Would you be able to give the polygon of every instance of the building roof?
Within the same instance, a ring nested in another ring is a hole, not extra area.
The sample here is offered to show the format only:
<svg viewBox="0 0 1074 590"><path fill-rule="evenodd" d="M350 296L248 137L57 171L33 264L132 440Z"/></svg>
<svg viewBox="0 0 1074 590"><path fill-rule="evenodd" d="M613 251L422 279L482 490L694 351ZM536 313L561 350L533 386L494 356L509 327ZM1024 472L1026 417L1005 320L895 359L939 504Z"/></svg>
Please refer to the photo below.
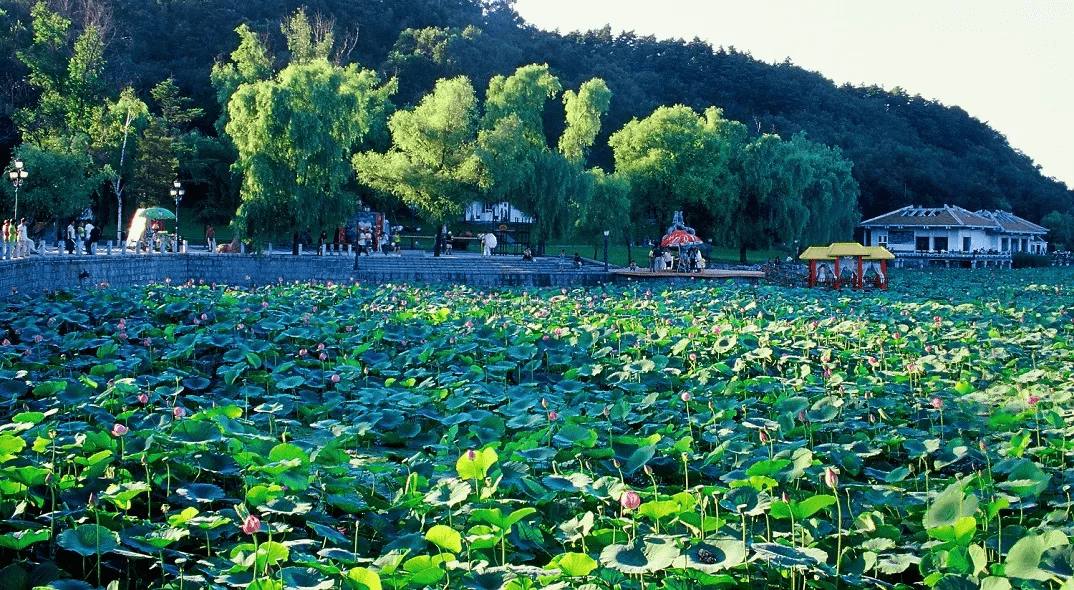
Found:
<svg viewBox="0 0 1074 590"><path fill-rule="evenodd" d="M828 252L829 247L825 246L810 246L800 254L799 259L804 260L830 260L834 259Z"/></svg>
<svg viewBox="0 0 1074 590"><path fill-rule="evenodd" d="M846 257L867 256L872 252L860 244L853 242L838 242L830 245L828 251L829 256Z"/></svg>
<svg viewBox="0 0 1074 590"><path fill-rule="evenodd" d="M1046 234L1048 229L1028 221L1009 212L996 210L996 211L981 210L975 214L991 219L1005 231L1013 233L1027 233Z"/></svg>
<svg viewBox="0 0 1074 590"><path fill-rule="evenodd" d="M943 207L931 208L907 206L891 212L862 222L860 226L955 226L1000 229L998 223L992 219L957 206L944 205Z"/></svg>
<svg viewBox="0 0 1074 590"><path fill-rule="evenodd" d="M912 206L906 206L895 211L864 221L860 225L864 227L948 227L952 226L989 229L1004 233L1014 233L1047 234L1047 229L1006 211L994 210L981 210L973 212L958 206L945 205L941 207L931 208Z"/></svg>
<svg viewBox="0 0 1074 590"><path fill-rule="evenodd" d="M870 250L870 254L864 257L867 260L890 260L895 259L894 253L881 246L867 247L867 249Z"/></svg>

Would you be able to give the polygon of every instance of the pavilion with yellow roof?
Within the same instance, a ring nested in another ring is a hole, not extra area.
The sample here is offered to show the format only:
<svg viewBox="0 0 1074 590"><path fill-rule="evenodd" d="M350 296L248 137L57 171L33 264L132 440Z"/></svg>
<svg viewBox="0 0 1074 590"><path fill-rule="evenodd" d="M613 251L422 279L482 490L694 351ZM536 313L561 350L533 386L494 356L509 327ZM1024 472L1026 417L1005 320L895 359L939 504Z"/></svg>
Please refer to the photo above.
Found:
<svg viewBox="0 0 1074 590"><path fill-rule="evenodd" d="M830 283L834 289L840 289L842 272L848 269L855 271L853 277L853 288L864 289L866 272L872 271L876 272L875 285L879 288L887 290L887 261L895 258L894 254L881 246L867 247L855 242L837 242L826 247L820 246L810 246L798 257L802 260L809 261L809 286L813 287L821 283Z"/></svg>

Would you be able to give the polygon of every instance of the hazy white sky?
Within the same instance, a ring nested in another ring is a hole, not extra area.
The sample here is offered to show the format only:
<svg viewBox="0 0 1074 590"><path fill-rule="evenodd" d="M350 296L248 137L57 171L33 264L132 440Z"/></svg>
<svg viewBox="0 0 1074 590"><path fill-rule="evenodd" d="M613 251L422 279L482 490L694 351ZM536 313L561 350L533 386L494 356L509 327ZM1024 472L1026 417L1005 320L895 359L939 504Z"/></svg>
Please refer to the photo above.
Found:
<svg viewBox="0 0 1074 590"><path fill-rule="evenodd" d="M1074 187L1074 151L1068 146L1074 133L1074 0L681 0L517 0L515 7L522 18L538 28L566 32L611 26L613 33L629 31L662 39L698 37L713 44L750 52L757 59L770 63L790 57L794 63L839 83L876 84L888 89L900 86L908 92L962 108L1006 136L1013 147L1029 155L1046 173Z"/></svg>

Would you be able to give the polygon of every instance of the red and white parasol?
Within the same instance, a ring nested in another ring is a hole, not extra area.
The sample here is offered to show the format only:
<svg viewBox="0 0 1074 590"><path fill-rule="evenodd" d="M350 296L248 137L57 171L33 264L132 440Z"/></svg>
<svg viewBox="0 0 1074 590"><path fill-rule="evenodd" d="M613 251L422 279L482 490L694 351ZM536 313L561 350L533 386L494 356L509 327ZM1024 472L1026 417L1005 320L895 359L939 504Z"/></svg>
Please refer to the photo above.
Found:
<svg viewBox="0 0 1074 590"><path fill-rule="evenodd" d="M704 241L695 235L683 230L675 230L663 237L661 244L664 247L673 247L687 245L700 244Z"/></svg>

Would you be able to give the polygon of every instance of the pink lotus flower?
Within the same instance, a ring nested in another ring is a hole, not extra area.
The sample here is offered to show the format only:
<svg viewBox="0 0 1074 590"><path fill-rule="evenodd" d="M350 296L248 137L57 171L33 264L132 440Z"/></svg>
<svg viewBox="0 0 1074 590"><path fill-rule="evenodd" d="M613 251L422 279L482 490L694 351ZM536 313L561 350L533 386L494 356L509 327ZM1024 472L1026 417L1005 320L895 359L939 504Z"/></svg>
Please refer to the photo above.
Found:
<svg viewBox="0 0 1074 590"><path fill-rule="evenodd" d="M242 525L242 532L248 535L252 535L259 531L261 527L261 521L255 516L251 514L244 521Z"/></svg>
<svg viewBox="0 0 1074 590"><path fill-rule="evenodd" d="M298 351L298 355L301 357L303 357L307 355L308 353L307 349L303 348Z"/></svg>
<svg viewBox="0 0 1074 590"><path fill-rule="evenodd" d="M333 374L330 379L333 383L339 383L340 381L340 376L337 374Z"/></svg>
<svg viewBox="0 0 1074 590"><path fill-rule="evenodd" d="M269 307L269 303L267 301L263 301L262 304L262 308L267 308Z"/></svg>
<svg viewBox="0 0 1074 590"><path fill-rule="evenodd" d="M145 393L142 393L137 396L138 401L142 404L148 404L149 400L149 396Z"/></svg>
<svg viewBox="0 0 1074 590"><path fill-rule="evenodd" d="M119 437L123 436L129 432L129 429L124 425L119 423L115 423L111 431L111 434L116 437Z"/></svg>
<svg viewBox="0 0 1074 590"><path fill-rule="evenodd" d="M558 413L554 410L550 410L548 413L548 419L551 423L552 422L556 421L558 418Z"/></svg>
<svg viewBox="0 0 1074 590"><path fill-rule="evenodd" d="M930 403L933 408L938 409L942 409L944 405L943 400L935 396Z"/></svg>
<svg viewBox="0 0 1074 590"><path fill-rule="evenodd" d="M642 503L640 495L636 491L629 490L622 494L620 501L622 507L627 510L636 510Z"/></svg>
<svg viewBox="0 0 1074 590"><path fill-rule="evenodd" d="M173 416L175 419L179 419L183 418L186 414L186 409L181 406L175 406L173 409Z"/></svg>
<svg viewBox="0 0 1074 590"><path fill-rule="evenodd" d="M325 344L323 343L319 343L317 346L317 350L319 351L323 351L325 348Z"/></svg>
<svg viewBox="0 0 1074 590"><path fill-rule="evenodd" d="M834 490L838 487L838 476L835 470L830 467L826 467L824 473L823 478L825 485L826 485Z"/></svg>
<svg viewBox="0 0 1074 590"><path fill-rule="evenodd" d="M767 444L769 438L765 430L760 430L759 433L759 439L762 444Z"/></svg>
<svg viewBox="0 0 1074 590"><path fill-rule="evenodd" d="M328 358L326 354L322 352L323 353L320 353L318 358L323 361L327 359Z"/></svg>
<svg viewBox="0 0 1074 590"><path fill-rule="evenodd" d="M1040 402L1040 397L1033 395L1029 395L1027 399L1027 403L1031 406L1033 406Z"/></svg>
<svg viewBox="0 0 1074 590"><path fill-rule="evenodd" d="M207 320L207 314L203 313L200 315L200 319L204 321L205 320Z"/></svg>
<svg viewBox="0 0 1074 590"><path fill-rule="evenodd" d="M469 449L466 453L466 456L468 460L472 461L476 459L476 453L473 449Z"/></svg>
<svg viewBox="0 0 1074 590"><path fill-rule="evenodd" d="M687 402L691 401L692 397L690 393L686 391L680 393L680 398L683 402Z"/></svg>

